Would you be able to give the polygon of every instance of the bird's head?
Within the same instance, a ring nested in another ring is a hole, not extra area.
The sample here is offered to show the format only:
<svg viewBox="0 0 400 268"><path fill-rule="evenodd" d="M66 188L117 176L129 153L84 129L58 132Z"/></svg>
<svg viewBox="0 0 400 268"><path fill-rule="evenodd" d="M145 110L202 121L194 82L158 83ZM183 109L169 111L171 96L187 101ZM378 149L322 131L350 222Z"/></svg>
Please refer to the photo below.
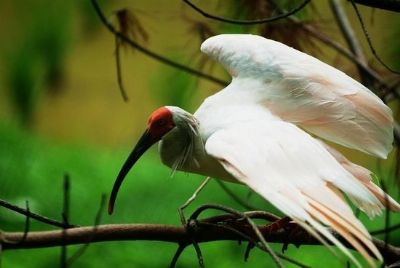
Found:
<svg viewBox="0 0 400 268"><path fill-rule="evenodd" d="M183 129L187 129L188 133L190 133L197 129L197 122L191 114L178 107L170 106L164 106L154 111L150 116L148 121L147 128L141 137L123 165L117 177L113 187L109 201L108 209L108 213L112 214L118 191L126 175L140 157L154 144L162 139L169 132L176 127Z"/></svg>

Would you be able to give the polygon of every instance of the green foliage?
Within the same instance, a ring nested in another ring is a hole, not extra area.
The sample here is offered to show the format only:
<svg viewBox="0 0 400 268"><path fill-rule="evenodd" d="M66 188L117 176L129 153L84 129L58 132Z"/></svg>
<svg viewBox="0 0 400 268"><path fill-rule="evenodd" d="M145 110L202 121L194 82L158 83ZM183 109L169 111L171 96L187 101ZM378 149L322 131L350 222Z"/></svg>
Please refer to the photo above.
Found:
<svg viewBox="0 0 400 268"><path fill-rule="evenodd" d="M81 17L83 21L83 29L85 33L85 36L87 33L90 37L94 30L100 29L101 25L99 23L99 19L93 8L92 4L90 0L85 1L77 0L79 1L75 1L76 7L81 15ZM98 1L97 1L101 7L105 9L110 5L111 1L104 0L100 0Z"/></svg>
<svg viewBox="0 0 400 268"><path fill-rule="evenodd" d="M163 67L160 72L156 73L158 79L152 79L150 83L150 87L152 90L152 94L159 103L159 105L169 105L178 106L184 109L190 108L190 102L196 89L196 78L184 72L168 67ZM183 62L182 57L178 56L170 56L179 62Z"/></svg>
<svg viewBox="0 0 400 268"><path fill-rule="evenodd" d="M46 85L49 90L53 92L59 88L62 77L65 58L69 47L69 41L71 38L71 21L70 17L71 9L71 4L67 4L68 1L63 4L59 3L60 1L54 1L58 4L52 3L40 3L36 5L29 3L22 3L16 2L15 7L22 10L20 16L22 17L21 22L25 30L17 42L19 45L12 47L6 57L6 66L5 81L11 102L23 125L30 126L34 117L34 112L39 100L40 93ZM28 8L29 13L23 13Z"/></svg>
<svg viewBox="0 0 400 268"><path fill-rule="evenodd" d="M388 46L388 54L391 56L387 59L391 60L389 65L393 67L392 68L396 70L400 70L400 37L399 39L400 33L400 20L397 16L397 18L393 23L393 27L390 27L391 31L390 36L390 40L388 40L390 44L390 46Z"/></svg>
<svg viewBox="0 0 400 268"><path fill-rule="evenodd" d="M38 64L36 55L32 51L28 44L25 44L16 49L7 62L6 82L9 96L22 124L26 126L30 125L32 123L33 113L38 97L38 81L37 77L38 73Z"/></svg>
<svg viewBox="0 0 400 268"><path fill-rule="evenodd" d="M35 48L35 51L42 62L43 62L45 70L46 82L50 90L58 88L62 79L64 63L71 38L71 25L70 15L68 15L68 6L62 11L67 13L62 16L54 10L54 8L43 14L38 15L33 24L31 33L29 38Z"/></svg>

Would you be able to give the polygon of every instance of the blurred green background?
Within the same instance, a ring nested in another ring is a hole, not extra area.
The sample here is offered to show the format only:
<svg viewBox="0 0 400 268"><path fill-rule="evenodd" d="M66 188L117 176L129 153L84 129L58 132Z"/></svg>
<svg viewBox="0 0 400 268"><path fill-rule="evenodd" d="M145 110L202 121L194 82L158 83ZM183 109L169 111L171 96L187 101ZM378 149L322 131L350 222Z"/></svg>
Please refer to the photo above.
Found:
<svg viewBox="0 0 400 268"><path fill-rule="evenodd" d="M88 0L73 1L49 0L2 0L0 7L0 198L21 206L28 200L32 211L61 220L63 175L67 173L71 179L71 224L93 225L102 192L109 194L117 172L143 130L150 112L162 105L177 105L193 112L205 97L217 91L220 86L196 78L152 60L137 51L126 49L121 50L124 82L130 101L124 104L117 86L114 53L114 38L101 24ZM109 217L104 210L101 223L154 223L179 224L177 208L189 198L202 180L200 176L178 173L172 177L169 169L160 163L155 147L140 160L128 176L119 194L114 215ZM215 33L236 32L257 32L255 28L222 25L204 19L178 1L104 1L99 2L110 20L114 9L129 7L150 36L148 42L140 41L148 48L195 68L201 68L203 60L199 51L201 39L193 29L194 22L206 22ZM71 267L167 267L177 246L159 242L126 242L94 243ZM399 68L400 44L392 41L400 32L400 21L395 13L361 8L377 49L385 60ZM273 265L269 257L258 250L253 250L248 262L242 261L246 245L232 242L216 242L202 245L206 267L269 267ZM58 267L60 257L60 248L8 251L1 253L1 267ZM312 267L321 267L321 263L330 261L329 267L341 267L342 263L329 254L327 250L318 246L303 246L298 249L291 245L285 254ZM307 19L315 19L329 36L343 43L326 2L321 0L318 5L303 12ZM187 216L197 206L204 203L219 203L243 210L215 182L211 182L186 212ZM390 185L392 181L390 168L391 156L378 172L376 159L348 150L343 149L351 159L374 171ZM0 207L0 229L7 231L23 231L25 218ZM333 51L321 46L318 56L357 78L357 72L348 61L337 56ZM240 1L205 1L203 6L212 12L229 16L245 16L234 12ZM179 261L177 267L197 267L197 260L193 249L188 247ZM202 69L228 81L228 75L218 66L207 63ZM362 215L362 219L370 231L384 227L383 216L371 221ZM254 194L250 200L253 205L279 213ZM344 3L356 31L367 51L352 10ZM228 184L238 195L245 198L248 192L246 187ZM389 241L400 246L400 232L392 233ZM44 230L52 228L32 221L31 230ZM80 246L69 246L68 252L71 256ZM397 215L390 218L392 224L400 222ZM397 200L398 193L395 187L389 187ZM307 44L307 36L295 36L291 38L304 38ZM272 245L279 252L282 245Z"/></svg>

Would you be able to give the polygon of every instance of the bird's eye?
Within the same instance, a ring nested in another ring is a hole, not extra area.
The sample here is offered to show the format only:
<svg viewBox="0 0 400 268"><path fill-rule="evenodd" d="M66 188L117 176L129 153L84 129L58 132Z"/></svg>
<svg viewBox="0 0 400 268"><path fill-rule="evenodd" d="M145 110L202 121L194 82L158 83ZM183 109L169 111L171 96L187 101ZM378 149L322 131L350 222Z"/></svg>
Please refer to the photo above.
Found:
<svg viewBox="0 0 400 268"><path fill-rule="evenodd" d="M166 124L166 120L162 118L162 119L157 120L157 126L161 126L160 127L165 125Z"/></svg>

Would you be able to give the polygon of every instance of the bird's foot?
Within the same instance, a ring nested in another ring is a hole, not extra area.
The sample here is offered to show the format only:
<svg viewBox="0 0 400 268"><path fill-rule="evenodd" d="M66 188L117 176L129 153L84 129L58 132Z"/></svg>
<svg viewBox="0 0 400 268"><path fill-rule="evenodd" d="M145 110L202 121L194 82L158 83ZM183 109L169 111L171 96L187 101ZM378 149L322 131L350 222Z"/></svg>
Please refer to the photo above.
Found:
<svg viewBox="0 0 400 268"><path fill-rule="evenodd" d="M275 233L281 230L283 230L287 235L287 241L291 237L296 235L300 232L304 232L304 230L296 223L290 218L289 217L285 217L273 222L270 224L266 226L266 228L265 233L270 234ZM287 250L289 243L288 241L282 245L282 253L283 253ZM294 244L297 248L299 245Z"/></svg>

